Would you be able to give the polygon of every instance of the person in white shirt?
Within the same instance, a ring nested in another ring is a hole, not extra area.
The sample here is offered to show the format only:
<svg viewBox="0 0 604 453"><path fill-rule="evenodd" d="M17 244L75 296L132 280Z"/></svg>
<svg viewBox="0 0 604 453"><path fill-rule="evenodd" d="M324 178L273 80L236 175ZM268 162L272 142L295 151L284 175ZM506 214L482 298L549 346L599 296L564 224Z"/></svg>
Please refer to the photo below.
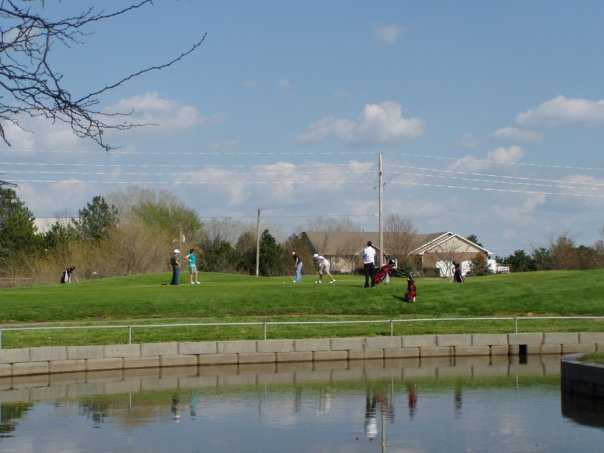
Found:
<svg viewBox="0 0 604 453"><path fill-rule="evenodd" d="M366 288L375 286L374 275L375 277L375 259L377 252L379 249L373 245L372 241L368 241L366 247L362 249L363 268L365 277L365 282L364 287Z"/></svg>
<svg viewBox="0 0 604 453"><path fill-rule="evenodd" d="M323 276L328 275L331 279L330 284L334 284L336 282L330 272L330 264L328 260L324 257L316 253L312 255L318 268L318 280L315 281L316 284L321 284L323 281Z"/></svg>

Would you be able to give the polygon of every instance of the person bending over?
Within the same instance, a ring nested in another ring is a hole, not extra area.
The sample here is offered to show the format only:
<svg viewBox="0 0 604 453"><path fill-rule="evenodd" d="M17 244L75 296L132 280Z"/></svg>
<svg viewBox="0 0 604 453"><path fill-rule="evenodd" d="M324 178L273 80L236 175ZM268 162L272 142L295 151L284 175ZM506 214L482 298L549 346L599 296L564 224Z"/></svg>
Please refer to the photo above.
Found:
<svg viewBox="0 0 604 453"><path fill-rule="evenodd" d="M318 280L315 281L316 284L321 284L323 281L323 276L327 275L331 278L330 284L334 284L336 282L330 272L330 264L328 260L324 257L316 253L313 256L318 269Z"/></svg>

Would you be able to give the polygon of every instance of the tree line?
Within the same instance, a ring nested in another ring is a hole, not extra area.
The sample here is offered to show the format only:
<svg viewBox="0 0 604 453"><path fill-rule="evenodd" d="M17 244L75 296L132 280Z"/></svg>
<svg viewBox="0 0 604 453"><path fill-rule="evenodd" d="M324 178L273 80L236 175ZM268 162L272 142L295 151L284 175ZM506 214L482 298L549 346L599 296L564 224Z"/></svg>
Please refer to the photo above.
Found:
<svg viewBox="0 0 604 453"><path fill-rule="evenodd" d="M256 259L256 235L255 226L232 220L210 220L202 222L197 212L169 193L136 188L110 194L105 197L97 195L79 210L77 217L58 219L43 232L37 231L33 214L12 188L0 187L0 277L7 279L26 278L42 282L55 282L64 268L75 265L77 277L82 278L162 272L167 270L170 253L175 248L196 248L201 254L201 271L255 273ZM283 275L291 269L291 250L296 250L309 264L312 260L310 245L303 235L293 234L281 244L268 229L263 229L260 239L260 274L264 276Z"/></svg>
<svg viewBox="0 0 604 453"><path fill-rule="evenodd" d="M565 233L557 238L550 241L547 246L538 247L528 252L522 249L517 250L513 253L506 257L497 257L497 261L502 264L510 267L511 272L522 272L548 270L580 270L598 268L604 267L604 240L599 240L590 246L576 244L574 240ZM604 236L604 229L601 234Z"/></svg>

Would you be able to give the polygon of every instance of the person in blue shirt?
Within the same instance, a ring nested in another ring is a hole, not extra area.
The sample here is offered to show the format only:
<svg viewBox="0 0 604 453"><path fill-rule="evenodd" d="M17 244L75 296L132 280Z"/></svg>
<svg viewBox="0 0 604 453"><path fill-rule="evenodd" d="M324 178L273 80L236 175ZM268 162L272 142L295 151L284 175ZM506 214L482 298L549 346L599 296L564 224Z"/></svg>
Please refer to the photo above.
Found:
<svg viewBox="0 0 604 453"><path fill-rule="evenodd" d="M190 284L192 285L196 284L200 284L198 278L197 259L197 255L194 249L190 249L189 254L185 257L188 264L189 275L190 279Z"/></svg>

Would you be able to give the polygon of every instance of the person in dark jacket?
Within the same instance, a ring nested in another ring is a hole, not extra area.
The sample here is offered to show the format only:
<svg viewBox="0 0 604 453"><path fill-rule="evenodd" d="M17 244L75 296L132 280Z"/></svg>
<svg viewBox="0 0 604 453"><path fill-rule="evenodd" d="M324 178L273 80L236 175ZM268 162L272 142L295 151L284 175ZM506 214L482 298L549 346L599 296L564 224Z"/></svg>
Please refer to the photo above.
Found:
<svg viewBox="0 0 604 453"><path fill-rule="evenodd" d="M171 267L172 271L172 276L171 285L179 285L180 267L180 249L174 249L170 262Z"/></svg>

